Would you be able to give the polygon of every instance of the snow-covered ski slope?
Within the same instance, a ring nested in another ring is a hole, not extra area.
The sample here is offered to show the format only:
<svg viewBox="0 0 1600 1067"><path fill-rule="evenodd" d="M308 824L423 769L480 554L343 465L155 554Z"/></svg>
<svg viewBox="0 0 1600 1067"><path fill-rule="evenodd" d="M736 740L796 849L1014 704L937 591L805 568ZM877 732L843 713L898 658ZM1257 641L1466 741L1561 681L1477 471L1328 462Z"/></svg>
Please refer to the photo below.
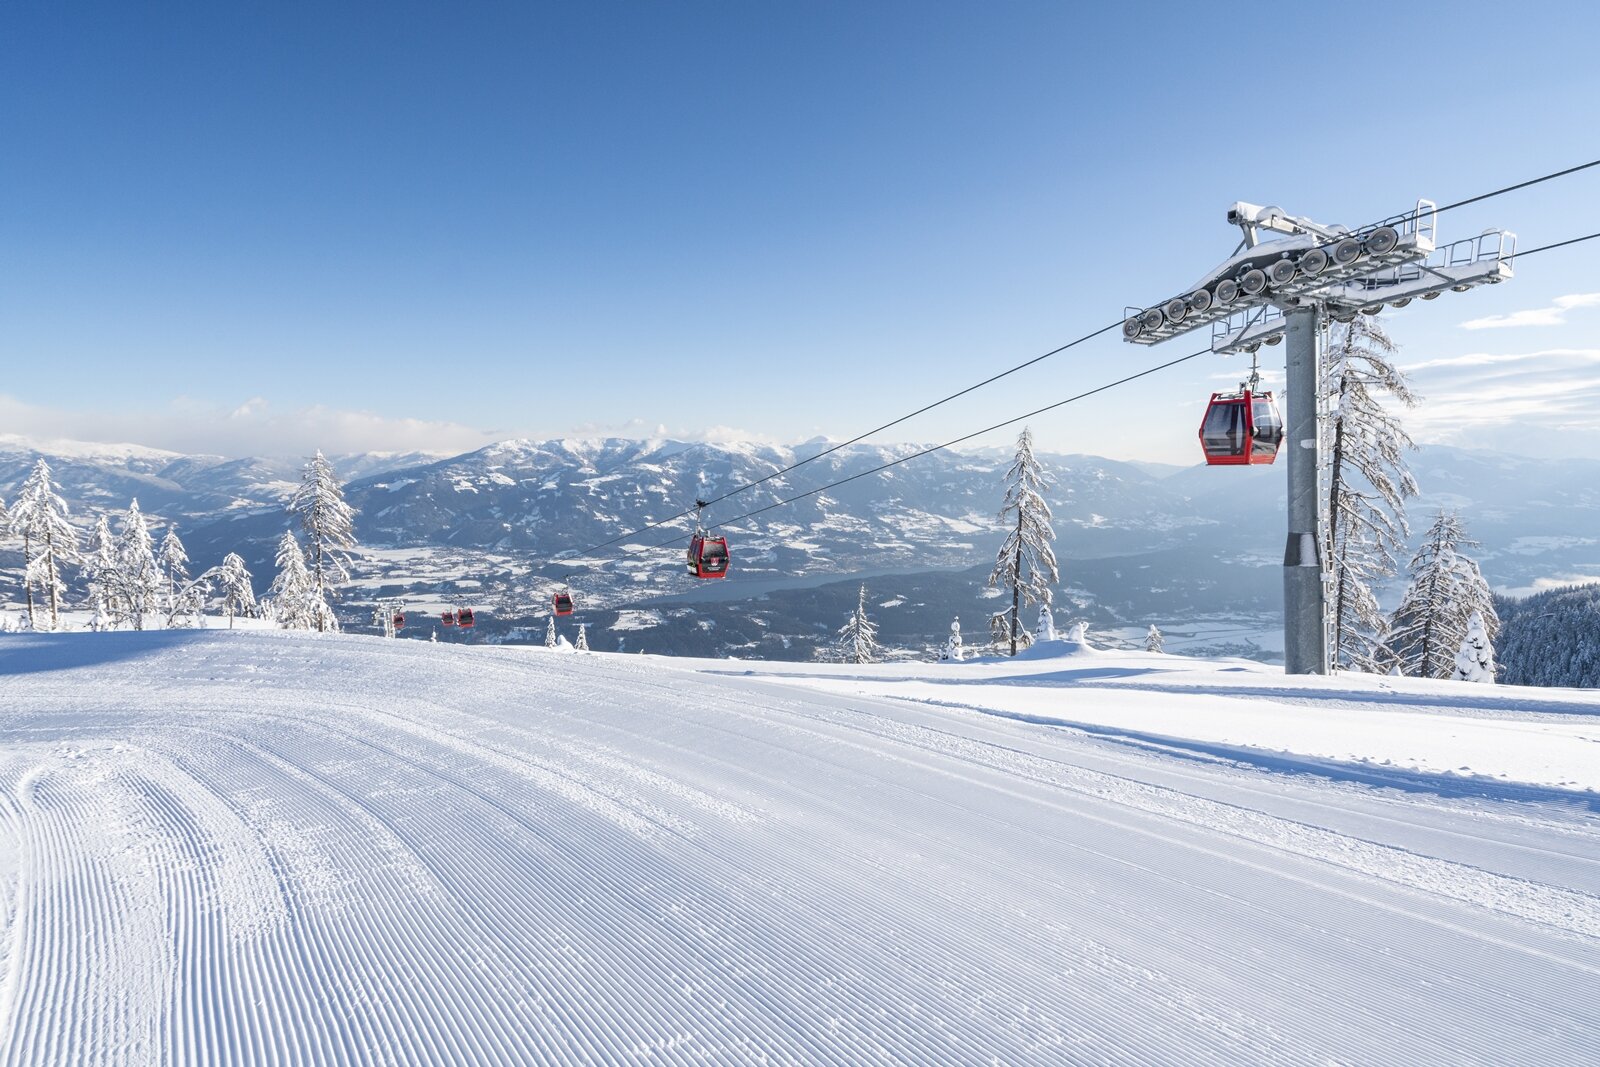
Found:
<svg viewBox="0 0 1600 1067"><path fill-rule="evenodd" d="M1565 746L1600 752L1600 695L1393 682L1295 684L1258 667L1088 652L1007 664L806 668L246 632L164 632L0 638L0 1064L989 1063L1595 1063L1600 1052L1600 795L1572 783ZM1465 724L1494 724L1523 781L1484 756L1470 773L1427 753L1429 720L1442 744ZM1403 725L1410 762L1368 758L1386 717ZM1249 722L1303 722L1251 746ZM1328 740L1342 725L1355 742L1345 757Z"/></svg>

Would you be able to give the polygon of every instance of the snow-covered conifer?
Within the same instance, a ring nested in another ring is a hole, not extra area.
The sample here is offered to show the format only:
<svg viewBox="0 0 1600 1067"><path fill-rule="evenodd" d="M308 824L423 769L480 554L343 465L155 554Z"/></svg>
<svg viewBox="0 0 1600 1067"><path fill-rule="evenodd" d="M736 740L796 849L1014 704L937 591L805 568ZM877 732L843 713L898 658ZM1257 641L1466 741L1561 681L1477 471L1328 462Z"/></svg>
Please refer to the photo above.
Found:
<svg viewBox="0 0 1600 1067"><path fill-rule="evenodd" d="M1454 679L1461 681L1494 684L1496 671L1492 643L1487 633L1485 621L1481 612L1475 611L1469 617L1466 634L1456 655Z"/></svg>
<svg viewBox="0 0 1600 1067"><path fill-rule="evenodd" d="M1164 636L1155 624L1151 624L1146 637L1145 650L1148 652L1159 653L1164 651Z"/></svg>
<svg viewBox="0 0 1600 1067"><path fill-rule="evenodd" d="M93 610L90 628L97 631L114 628L119 617L115 604L119 586L117 543L110 526L109 517L103 513L98 518L88 554L84 557L82 568L87 583Z"/></svg>
<svg viewBox="0 0 1600 1067"><path fill-rule="evenodd" d="M557 633L553 615L547 620L547 628L544 643L545 647L550 648L555 648L557 644Z"/></svg>
<svg viewBox="0 0 1600 1067"><path fill-rule="evenodd" d="M67 505L56 490L47 461L40 457L21 487L10 511L11 527L24 541L24 576L30 625L34 629L43 629L35 612L33 591L36 586L48 600L50 612L49 628L53 630L59 626L65 587L61 566L78 562L79 548L77 532L69 522Z"/></svg>
<svg viewBox="0 0 1600 1067"><path fill-rule="evenodd" d="M1024 428L1018 439L1013 462L1006 475L1006 494L998 519L1010 530L998 553L988 584L992 587L1012 589L1011 606L991 616L991 632L996 644L1009 643L1010 654L1015 655L1019 643L1026 645L1029 639L1019 620L1023 604L1039 603L1048 606L1052 598L1051 586L1059 581L1057 563L1050 542L1054 539L1049 508L1041 495L1049 486L1034 455L1031 430Z"/></svg>
<svg viewBox="0 0 1600 1067"><path fill-rule="evenodd" d="M1409 409L1418 402L1405 377L1393 362L1396 347L1375 319L1364 317L1333 329L1321 387L1331 412L1323 427L1327 443L1325 459L1329 499L1328 558L1331 577L1332 655L1337 666L1370 672L1377 670L1387 625L1376 596L1376 587L1396 573L1398 555L1409 533L1404 502L1419 489L1406 463L1405 453L1415 447L1397 419L1383 404L1386 397Z"/></svg>
<svg viewBox="0 0 1600 1067"><path fill-rule="evenodd" d="M857 606L840 629L837 643L838 655L842 661L863 664L876 662L881 651L876 639L877 628L867 615L865 598L866 590L864 584L859 587Z"/></svg>
<svg viewBox="0 0 1600 1067"><path fill-rule="evenodd" d="M133 499L130 504L117 545L117 587L114 605L122 617L127 617L135 630L143 630L147 615L158 610L162 594L162 575L156 560L153 541L137 500Z"/></svg>
<svg viewBox="0 0 1600 1067"><path fill-rule="evenodd" d="M292 531L286 531L279 543L276 561L280 571L268 591L273 618L281 628L326 631L338 631L337 619L315 584L314 578L307 567L305 555Z"/></svg>
<svg viewBox="0 0 1600 1067"><path fill-rule="evenodd" d="M1040 642L1055 641L1057 637L1052 611L1048 604L1041 604L1039 612L1038 624L1035 633L1035 640Z"/></svg>
<svg viewBox="0 0 1600 1067"><path fill-rule="evenodd" d="M953 619L950 629L950 636L940 655L940 660L960 662L964 657L964 648L960 627L959 616Z"/></svg>
<svg viewBox="0 0 1600 1067"><path fill-rule="evenodd" d="M341 485L331 464L319 450L305 468L301 484L289 502L288 509L299 517L302 529L307 538L306 554L313 586L324 605L331 586L338 581L348 580L349 552L355 548L354 510L345 502Z"/></svg>
<svg viewBox="0 0 1600 1067"><path fill-rule="evenodd" d="M223 598L223 605L231 630L236 615L249 615L256 605L251 576L242 557L235 553L229 553L218 567L206 573L215 581L218 594Z"/></svg>
<svg viewBox="0 0 1600 1067"><path fill-rule="evenodd" d="M1491 592L1476 563L1461 551L1477 544L1466 537L1464 526L1456 513L1440 510L1409 565L1410 585L1391 619L1387 644L1394 661L1408 677L1449 678L1455 673L1455 656L1467 634L1469 620L1474 612L1480 613L1486 633L1491 643L1499 627Z"/></svg>
<svg viewBox="0 0 1600 1067"><path fill-rule="evenodd" d="M179 587L190 581L187 566L189 562L185 549L176 532L176 524L169 524L162 540L157 558L162 570L166 586L166 606L169 613L176 613Z"/></svg>
<svg viewBox="0 0 1600 1067"><path fill-rule="evenodd" d="M575 650L581 652L589 652L589 647L586 635L586 624L580 623L575 646Z"/></svg>

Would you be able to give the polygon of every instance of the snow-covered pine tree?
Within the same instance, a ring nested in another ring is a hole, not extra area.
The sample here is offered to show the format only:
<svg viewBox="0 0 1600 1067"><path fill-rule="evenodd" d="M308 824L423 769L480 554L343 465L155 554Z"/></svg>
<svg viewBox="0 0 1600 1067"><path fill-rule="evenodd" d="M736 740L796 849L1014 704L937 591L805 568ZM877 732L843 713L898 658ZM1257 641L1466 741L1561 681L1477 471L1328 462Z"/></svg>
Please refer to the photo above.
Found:
<svg viewBox="0 0 1600 1067"><path fill-rule="evenodd" d="M292 531L286 531L279 544L276 560L279 572L268 592L273 616L281 628L338 632L337 619L323 597L307 567L305 555Z"/></svg>
<svg viewBox="0 0 1600 1067"><path fill-rule="evenodd" d="M876 662L881 651L876 639L877 627L868 617L865 600L866 590L864 584L859 587L857 606L839 630L839 638L836 644L839 658L842 662L865 664Z"/></svg>
<svg viewBox="0 0 1600 1067"><path fill-rule="evenodd" d="M109 516L102 512L98 517L88 554L84 557L82 568L87 584L93 610L90 628L96 631L114 628L120 615L115 605L120 585L118 570L119 564L116 539L111 530Z"/></svg>
<svg viewBox="0 0 1600 1067"><path fill-rule="evenodd" d="M42 630L36 615L32 591L36 586L49 602L49 630L60 626L60 611L66 589L60 567L78 562L79 548L77 530L70 524L67 505L56 490L47 461L40 457L21 487L10 511L11 525L24 541L24 585L28 591L27 598L30 627Z"/></svg>
<svg viewBox="0 0 1600 1067"><path fill-rule="evenodd" d="M581 652L586 652L590 651L586 635L586 624L580 623L575 646L575 650Z"/></svg>
<svg viewBox="0 0 1600 1067"><path fill-rule="evenodd" d="M1145 650L1148 652L1159 653L1164 651L1164 636L1155 624L1151 624L1146 637Z"/></svg>
<svg viewBox="0 0 1600 1067"><path fill-rule="evenodd" d="M544 643L545 647L554 649L557 645L557 633L553 614L547 621L547 628Z"/></svg>
<svg viewBox="0 0 1600 1067"><path fill-rule="evenodd" d="M953 619L950 629L950 636L940 655L940 660L959 662L963 659L965 655L960 627L959 616Z"/></svg>
<svg viewBox="0 0 1600 1067"><path fill-rule="evenodd" d="M1484 618L1481 612L1475 610L1469 618L1466 633L1455 659L1455 680L1479 683L1494 684L1496 671L1492 642L1488 635Z"/></svg>
<svg viewBox="0 0 1600 1067"><path fill-rule="evenodd" d="M231 630L236 614L248 617L256 605L251 576L242 557L230 552L220 565L207 573L215 581L218 594L222 597L224 610Z"/></svg>
<svg viewBox="0 0 1600 1067"><path fill-rule="evenodd" d="M1015 656L1019 642L1026 646L1030 638L1020 624L1020 611L1024 604L1040 603L1048 607L1052 598L1051 586L1060 581L1056 561L1050 542L1055 538L1051 525L1051 511L1041 495L1049 486L1033 453L1032 431L1025 427L1019 436L1013 462L1006 475L1006 495L998 517L1009 532L1000 549L988 583L993 588L1009 587L1013 596L1010 607L991 616L991 633L996 644L1009 643L1010 653Z"/></svg>
<svg viewBox="0 0 1600 1067"><path fill-rule="evenodd" d="M285 531L278 544L275 560L278 571L262 602L266 615L286 630L304 628L304 603L311 581L305 566L304 555L292 531Z"/></svg>
<svg viewBox="0 0 1600 1067"><path fill-rule="evenodd" d="M178 590L189 581L188 567L189 559L176 531L176 525L169 523L159 549L158 559L166 585L166 609L171 614L178 614Z"/></svg>
<svg viewBox="0 0 1600 1067"><path fill-rule="evenodd" d="M1048 604L1040 604L1038 622L1034 637L1036 642L1055 641L1057 637L1052 611Z"/></svg>
<svg viewBox="0 0 1600 1067"><path fill-rule="evenodd" d="M1499 627L1492 594L1476 563L1461 551L1478 543L1468 539L1458 513L1440 510L1409 563L1410 585L1390 620L1390 632L1386 643L1390 654L1406 676L1439 679L1451 677L1455 670L1455 656L1466 636L1469 619L1474 612L1480 613L1491 643Z"/></svg>
<svg viewBox="0 0 1600 1067"><path fill-rule="evenodd" d="M122 535L117 538L117 594L113 604L133 625L134 630L143 630L146 616L157 610L161 602L161 569L156 563L155 542L150 539L150 528L139 508L139 502L136 498L128 506L128 513L122 524Z"/></svg>
<svg viewBox="0 0 1600 1067"><path fill-rule="evenodd" d="M349 580L349 553L356 545L353 527L355 512L344 500L342 488L332 465L319 450L305 468L301 484L289 502L288 510L298 516L307 539L306 553L313 586L324 607L333 582ZM318 616L325 620L332 612Z"/></svg>
<svg viewBox="0 0 1600 1067"><path fill-rule="evenodd" d="M1384 403L1386 397L1409 409L1418 399L1393 361L1396 348L1376 320L1363 316L1350 324L1334 326L1321 388L1332 414L1323 426L1327 439L1325 459L1329 495L1327 555L1331 577L1332 656L1337 667L1370 672L1377 671L1387 625L1376 596L1376 587L1396 573L1397 557L1409 533L1404 503L1418 491L1404 454L1416 447Z"/></svg>

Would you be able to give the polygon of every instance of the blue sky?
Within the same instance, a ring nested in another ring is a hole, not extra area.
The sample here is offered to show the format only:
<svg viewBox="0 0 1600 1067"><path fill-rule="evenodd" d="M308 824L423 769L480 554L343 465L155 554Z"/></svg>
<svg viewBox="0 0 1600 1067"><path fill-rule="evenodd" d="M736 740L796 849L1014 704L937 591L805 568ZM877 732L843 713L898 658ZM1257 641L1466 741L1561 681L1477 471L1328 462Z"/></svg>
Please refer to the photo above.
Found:
<svg viewBox="0 0 1600 1067"><path fill-rule="evenodd" d="M1600 91L1592 49L1600 19L1587 4L1283 5L1266 18L1154 4L1084 12L1066 4L443 4L21 5L0 16L0 358L0 429L228 453L395 448L463 449L501 436L582 433L844 438L1182 289L1233 249L1223 210L1239 198L1351 225L1390 214L1424 195L1444 202L1600 155L1589 112ZM1595 244L1530 260L1513 284L1411 307L1387 318L1432 405L1414 416L1420 437L1526 452L1600 452L1600 256ZM1204 397L1239 368L1215 356L1037 420L1034 431L1050 449L1188 463ZM948 438L1202 345L1179 340L1149 351L1107 337L891 432L896 441ZM1519 231L1525 247L1600 229L1600 170L1441 217L1447 241L1495 224Z"/></svg>

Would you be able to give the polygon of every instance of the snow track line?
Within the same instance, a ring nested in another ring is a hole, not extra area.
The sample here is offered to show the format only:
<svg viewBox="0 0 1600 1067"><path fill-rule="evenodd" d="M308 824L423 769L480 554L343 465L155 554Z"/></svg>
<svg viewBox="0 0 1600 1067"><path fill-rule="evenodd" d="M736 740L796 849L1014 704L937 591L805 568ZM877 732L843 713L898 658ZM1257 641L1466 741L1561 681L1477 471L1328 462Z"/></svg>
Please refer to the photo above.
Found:
<svg viewBox="0 0 1600 1067"><path fill-rule="evenodd" d="M1194 825L1256 844L1328 863L1426 893L1434 893L1592 939L1600 939L1600 898L1556 887L1546 886L1344 835L1266 813L1059 762L932 728L903 723L864 711L861 715L895 727L883 732L841 717L831 720L839 726L994 769L1015 771L1041 783ZM1252 827L1273 827L1287 832L1275 838L1248 831ZM856 703L881 702L893 707L893 698L856 698ZM1096 783L1097 789L1067 779L1063 772ZM1003 755L1004 763L984 758L985 750ZM1478 893L1461 892L1456 885L1471 882ZM910 741L917 734L939 741ZM1196 809L1212 816L1211 820L1196 817ZM1572 925L1563 925L1555 916L1570 918ZM1380 856L1397 862L1385 865Z"/></svg>
<svg viewBox="0 0 1600 1067"><path fill-rule="evenodd" d="M1324 776L1324 787L1346 789L1351 778L1365 785L1384 785L1397 790L1416 789L1414 780L1379 769L1369 770L1314 757L1289 755L1217 744L1194 747L1177 738L1166 744L1152 737L1053 716L1006 712L985 706L946 701L914 700L913 704L948 709L977 717L1070 731L1087 737L1153 755L1175 757L1165 763L1163 776L1202 784L1208 777L1184 766L1197 761L1240 771L1235 791L1275 801L1283 801L1282 784L1274 781L1275 790L1254 783L1261 780L1260 765L1249 757L1254 754L1270 758L1273 764L1304 766L1309 773ZM1542 823L1538 832L1569 839L1570 850L1538 845L1501 836L1494 839L1496 847L1537 855L1556 857L1570 864L1593 868L1600 881L1600 846L1594 829ZM1364 813L1365 818L1462 840L1485 841L1484 835L1415 821L1416 804L1403 805L1411 819L1374 810ZM1520 802L1563 801L1574 795L1540 786L1505 786L1499 791L1505 799ZM1530 824L1527 818L1480 807L1471 808L1475 828L1488 820L1516 833L1527 834ZM1403 807L1392 798L1368 792L1369 802L1392 808ZM1344 835L1344 831L1320 827Z"/></svg>
<svg viewBox="0 0 1600 1067"><path fill-rule="evenodd" d="M364 745L370 747L375 747L369 738L356 736L347 734L341 734L353 743ZM574 1015L580 1015L583 1013L581 1005L573 1004L567 1005ZM465 791L472 792L475 788L457 779L455 783ZM425 773L433 774L438 773L430 769L415 764L411 764L414 769L421 770ZM309 723L298 723L297 725L303 728L315 728ZM351 797L346 794L346 798L352 803L360 803L355 798ZM381 824L382 820L374 813L369 813L377 821ZM330 789L335 788L324 780L324 787ZM608 1021L614 1022L616 1020L597 1020L597 1023L603 1024ZM546 1062L562 1062L561 1058L556 1058ZM650 1042L644 1040L643 1035L641 1035L641 1041L646 1044ZM597 1032L606 1032L603 1028ZM556 996L560 996L559 991L556 991ZM490 801L498 806L497 802ZM612 1052L616 1052L619 1050L613 1049ZM396 756L393 758L400 758Z"/></svg>
<svg viewBox="0 0 1600 1067"><path fill-rule="evenodd" d="M525 831L536 836L544 836L541 827L527 820L519 811L507 807L505 802L486 793L477 787L436 767L432 767L377 744L370 738L350 735L348 739L353 743L358 743L382 752L390 758L402 761L416 771L436 777L453 785L493 809L506 819L518 825ZM610 878L602 880L607 888L624 897L630 894L629 886ZM724 945L722 950L740 954L744 954L737 944ZM618 943L627 943L626 931L615 931ZM641 1046L649 1045L648 1035L635 1034ZM747 967L759 961L753 956L746 960ZM848 1058L828 1061L848 1065ZM547 846L553 850L557 847L555 842L547 840ZM820 981L825 976L818 972L812 976ZM618 1020L608 1020L616 1026ZM802 1036L794 1033L791 1037Z"/></svg>
<svg viewBox="0 0 1600 1067"><path fill-rule="evenodd" d="M1233 862L1291 880L1307 886L1344 895L1350 900L1364 904L1378 906L1408 918L1433 922L1433 917L1422 914L1411 908L1400 906L1392 902L1379 901L1369 893L1330 887L1324 883L1283 871L1279 867L1241 859L1237 854L1204 847L1188 840L1175 838L1168 834L1153 833L1148 825L1129 824L1125 819L1107 819L1097 816L1090 816L1120 830L1135 830L1149 834L1169 844L1201 849L1218 858ZM1188 883L1179 883L1169 875L1141 864L1133 864L1147 876L1189 886L1193 889L1204 892L1216 892ZM1432 923L1453 933L1465 934L1476 939L1482 936L1481 931L1446 922ZM749 718L769 721L773 712L789 712L789 709L764 705L759 713L743 713ZM1500 940L1504 947L1541 955L1541 958L1560 959L1548 956L1517 942ZM925 748L929 753L944 759L958 758L943 747ZM1082 818L1085 813L1079 808L1056 805L1065 814ZM830 724L869 733L856 724L845 723L831 717ZM884 753L881 746L857 745L862 751L874 753L881 757ZM805 710L799 713L803 718L814 719L817 713L814 707L807 705ZM994 787L994 782L982 779L971 779L975 785ZM839 743L839 738L822 733L816 733L817 738ZM991 770L998 770L991 763L979 760L974 762L979 766ZM1281 975L1279 979L1287 984L1294 984L1291 976ZM999 787L1007 794L1021 796L1016 790ZM891 754L890 759L902 759ZM1230 898L1242 904L1237 898Z"/></svg>
<svg viewBox="0 0 1600 1067"><path fill-rule="evenodd" d="M757 720L771 721L771 709L763 709L763 713L758 713L749 718L757 718ZM1360 896L1352 896L1352 899L1359 899L1365 903L1366 897ZM838 741L837 737L830 737L830 741ZM1307 881L1307 885L1314 885L1314 884ZM947 755L947 753L941 753L941 755ZM1401 914L1407 912L1397 912Z"/></svg>
<svg viewBox="0 0 1600 1067"><path fill-rule="evenodd" d="M1278 866L1254 862L1232 853L1206 849L1212 855L1323 891L1336 893L1360 904L1379 907L1410 919L1418 919L1452 933L1464 935L1475 940L1483 940L1542 959L1567 964L1592 974L1597 973L1594 967L1534 948L1513 940L1486 934L1481 930L1418 913L1415 909L1378 899L1358 888L1344 889L1283 870ZM1179 883L1166 873L1139 865L1147 875L1166 881L1185 885L1193 890L1213 893L1217 891L1190 883ZM1547 1019L1548 1033L1556 1033L1571 1022L1557 1014L1540 1009ZM1297 985L1293 975L1279 972L1273 979L1286 987ZM1201 848L1193 842L1156 834L1160 839L1169 843ZM1149 834L1148 828L1132 827L1119 820L1105 820L1089 816L1123 829L1142 829ZM1492 1043L1494 1031L1492 1024L1480 1034L1485 1047ZM1062 813L1081 818L1086 814L1080 808L1060 806ZM1348 947L1370 953L1371 946L1346 940ZM1239 898L1227 893L1226 898L1237 904L1256 907ZM1306 933L1314 933L1317 928L1296 919ZM1452 979L1435 975L1432 981L1450 984ZM948 758L949 752L936 748L929 751ZM1358 1025L1355 1020L1346 1018L1343 1022L1350 1027ZM993 786L991 782L973 779L974 784ZM1381 1020L1374 1017L1370 1025L1381 1028ZM1016 795L1014 790L1003 790ZM1280 1047L1277 1054L1284 1054Z"/></svg>
<svg viewBox="0 0 1600 1067"><path fill-rule="evenodd" d="M870 932L870 939L880 939L887 934L891 935L891 931L884 931L883 930ZM918 949L926 950L930 950L931 945L918 945ZM975 944L970 946L973 952L978 952L978 945ZM952 966L958 966L958 960L951 960ZM361 740L371 744L370 740L363 736ZM515 817L513 813L506 813L511 815ZM425 770L431 768L421 768Z"/></svg>

